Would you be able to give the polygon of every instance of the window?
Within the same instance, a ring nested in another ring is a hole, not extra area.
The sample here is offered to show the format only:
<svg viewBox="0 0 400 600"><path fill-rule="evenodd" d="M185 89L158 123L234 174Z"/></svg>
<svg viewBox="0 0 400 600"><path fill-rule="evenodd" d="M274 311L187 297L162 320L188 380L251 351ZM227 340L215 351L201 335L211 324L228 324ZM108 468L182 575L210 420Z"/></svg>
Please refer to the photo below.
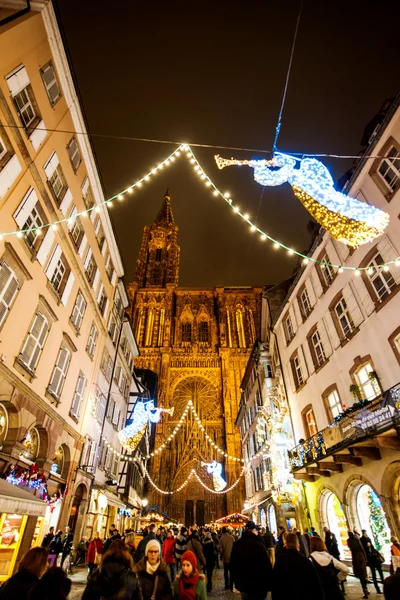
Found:
<svg viewBox="0 0 400 600"><path fill-rule="evenodd" d="M69 351L65 346L61 346L53 371L48 387L48 391L51 395L59 400L62 390L66 377L68 369L70 363L71 355Z"/></svg>
<svg viewBox="0 0 400 600"><path fill-rule="evenodd" d="M0 159L5 158L3 157L7 154L7 150L6 146L1 137L0 138Z"/></svg>
<svg viewBox="0 0 400 600"><path fill-rule="evenodd" d="M199 342L207 342L209 341L208 330L208 323L205 321L200 321L198 332Z"/></svg>
<svg viewBox="0 0 400 600"><path fill-rule="evenodd" d="M66 288L66 284L71 271L64 255L63 254L60 246L56 244L45 271L46 276L49 280L53 288L57 293L60 298Z"/></svg>
<svg viewBox="0 0 400 600"><path fill-rule="evenodd" d="M45 316L41 313L37 312L34 318L26 338L21 352L19 356L19 360L23 365L27 367L29 371L33 372L37 365L45 343L49 330L49 323Z"/></svg>
<svg viewBox="0 0 400 600"><path fill-rule="evenodd" d="M101 363L101 369L104 375L108 382L110 382L111 375L113 363L112 360L107 351L104 351Z"/></svg>
<svg viewBox="0 0 400 600"><path fill-rule="evenodd" d="M300 387L304 382L304 378L301 365L300 360L298 353L296 353L290 361L291 363L294 380L296 389Z"/></svg>
<svg viewBox="0 0 400 600"><path fill-rule="evenodd" d="M389 270L387 271L383 270L382 266L384 261L380 253L378 252L368 265L367 274L373 286L375 293L380 301L384 300L392 291L396 284Z"/></svg>
<svg viewBox="0 0 400 600"><path fill-rule="evenodd" d="M74 307L71 316L71 321L77 330L79 330L81 326L86 308L87 304L85 299L82 293L78 292Z"/></svg>
<svg viewBox="0 0 400 600"><path fill-rule="evenodd" d="M328 286L329 286L333 280L335 275L334 270L330 262L329 256L325 253L321 259L321 261L320 268L322 273L323 279L327 287Z"/></svg>
<svg viewBox="0 0 400 600"><path fill-rule="evenodd" d="M102 316L105 316L106 310L107 304L108 306L108 301L107 297L105 293L103 284L101 282L99 293L97 298L97 302Z"/></svg>
<svg viewBox="0 0 400 600"><path fill-rule="evenodd" d="M110 314L108 326L108 332L113 343L115 344L117 339L118 333L116 322L114 316Z"/></svg>
<svg viewBox="0 0 400 600"><path fill-rule="evenodd" d="M400 173L400 153L395 146L391 146L388 151L385 158L381 162L378 168L378 172L380 176L384 181L391 191L395 191L399 185Z"/></svg>
<svg viewBox="0 0 400 600"><path fill-rule="evenodd" d="M66 185L63 173L60 165L58 164L49 178L49 184L53 192L56 199L60 200L67 186Z"/></svg>
<svg viewBox="0 0 400 600"><path fill-rule="evenodd" d="M94 322L92 324L86 348L86 350L90 357L93 358L94 356L96 346L98 338L98 331L97 327Z"/></svg>
<svg viewBox="0 0 400 600"><path fill-rule="evenodd" d="M304 288L299 295L298 299L301 313L303 317L304 318L308 317L312 310L311 304L309 298L306 288Z"/></svg>
<svg viewBox="0 0 400 600"><path fill-rule="evenodd" d="M122 370L121 375L119 382L119 387L123 395L125 395L127 380L125 373Z"/></svg>
<svg viewBox="0 0 400 600"><path fill-rule="evenodd" d="M16 275L9 265L4 260L0 264L0 326L4 323L20 288L20 284Z"/></svg>
<svg viewBox="0 0 400 600"><path fill-rule="evenodd" d="M114 399L112 398L110 398L110 400L107 412L107 418L111 423L113 416L116 405L116 403Z"/></svg>
<svg viewBox="0 0 400 600"><path fill-rule="evenodd" d="M77 250L79 250L84 234L84 230L80 219L77 215L77 209L74 205L73 208L69 216L69 220L68 220L67 224L69 231L70 236L74 245Z"/></svg>
<svg viewBox="0 0 400 600"><path fill-rule="evenodd" d="M77 142L75 138L72 138L68 146L67 145L67 149L71 163L75 172L76 172L81 162L81 157L79 149Z"/></svg>
<svg viewBox="0 0 400 600"><path fill-rule="evenodd" d="M345 299L342 297L336 305L335 304L334 310L342 333L344 337L346 337L353 332L354 328L354 324L346 303Z"/></svg>
<svg viewBox="0 0 400 600"><path fill-rule="evenodd" d="M84 266L86 275L89 282L91 284L93 283L96 275L97 269L97 267L91 248L89 248L84 262Z"/></svg>
<svg viewBox="0 0 400 600"><path fill-rule="evenodd" d="M191 342L191 336L192 328L191 323L187 322L186 323L182 323L182 342Z"/></svg>
<svg viewBox="0 0 400 600"><path fill-rule="evenodd" d="M85 375L81 372L80 372L75 390L75 391L70 411L70 415L76 420L78 420L80 410L83 400L87 382Z"/></svg>
<svg viewBox="0 0 400 600"><path fill-rule="evenodd" d="M95 225L95 229L96 239L100 250L102 250L105 239L105 236L103 228L101 224L101 221L99 216L98 218Z"/></svg>
<svg viewBox="0 0 400 600"><path fill-rule="evenodd" d="M66 268L60 256L55 266L54 272L51 279L51 283L56 291L59 291L66 271Z"/></svg>
<svg viewBox="0 0 400 600"><path fill-rule="evenodd" d="M95 204L92 191L90 186L88 177L85 177L82 187L82 193L86 209L91 209Z"/></svg>
<svg viewBox="0 0 400 600"><path fill-rule="evenodd" d="M287 344L288 343L292 340L295 334L292 322L290 315L287 315L284 320L284 328L286 340Z"/></svg>
<svg viewBox="0 0 400 600"><path fill-rule="evenodd" d="M98 387L96 391L95 402L95 416L97 420L101 423L102 423L105 417L105 411L107 399L105 395L103 394L99 388Z"/></svg>
<svg viewBox="0 0 400 600"><path fill-rule="evenodd" d="M326 397L328 409L332 419L333 419L343 412L343 408L337 389L333 389Z"/></svg>
<svg viewBox="0 0 400 600"><path fill-rule="evenodd" d="M33 100L33 96L32 92L28 91L28 87L26 87L14 96L14 101L16 105L18 113L25 128L28 128L33 122L37 116L35 110Z"/></svg>
<svg viewBox="0 0 400 600"><path fill-rule="evenodd" d="M314 414L312 407L311 409L308 409L305 413L305 421L306 423L308 436L310 437L318 433L318 430Z"/></svg>
<svg viewBox="0 0 400 600"><path fill-rule="evenodd" d="M30 188L14 214L14 218L19 229L24 231L24 238L26 242L31 249L37 249L41 242L39 237L41 232L33 231L33 229L42 227L45 221L45 216L42 208L38 200L36 192L34 188Z"/></svg>
<svg viewBox="0 0 400 600"><path fill-rule="evenodd" d="M81 466L86 470L93 473L95 469L96 456L97 448L97 444L90 436L86 435L85 443L82 452L81 462Z"/></svg>
<svg viewBox="0 0 400 600"><path fill-rule="evenodd" d="M355 376L358 384L362 391L362 395L364 399L370 399L374 398L379 395L381 391L380 386L374 374L372 365L368 362L355 372Z"/></svg>
<svg viewBox="0 0 400 600"><path fill-rule="evenodd" d="M160 262L162 259L162 250L161 248L157 248L155 254L155 260L156 262Z"/></svg>
<svg viewBox="0 0 400 600"><path fill-rule="evenodd" d="M105 267L107 276L110 282L112 282L113 275L114 269L111 258L110 254L108 252Z"/></svg>
<svg viewBox="0 0 400 600"><path fill-rule="evenodd" d="M317 365L320 366L326 361L326 358L324 350L319 332L317 330L312 334L311 339L312 345Z"/></svg>
<svg viewBox="0 0 400 600"><path fill-rule="evenodd" d="M115 292L114 301L114 306L117 313L120 319L122 320L124 316L124 308L123 304L122 299L118 291Z"/></svg>
<svg viewBox="0 0 400 600"><path fill-rule="evenodd" d="M44 85L50 102L52 106L55 105L58 100L61 96L60 90L53 66L50 61L46 66L41 69L41 74Z"/></svg>

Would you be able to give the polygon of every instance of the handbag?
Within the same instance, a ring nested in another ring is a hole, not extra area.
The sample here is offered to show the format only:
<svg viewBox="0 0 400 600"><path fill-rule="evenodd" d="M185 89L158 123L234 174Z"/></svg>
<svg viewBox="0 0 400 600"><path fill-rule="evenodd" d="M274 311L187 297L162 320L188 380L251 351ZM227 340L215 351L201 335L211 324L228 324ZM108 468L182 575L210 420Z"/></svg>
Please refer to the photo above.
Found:
<svg viewBox="0 0 400 600"><path fill-rule="evenodd" d="M377 560L380 564L383 564L385 561L385 559L381 552L380 552L377 550L374 551L376 552L375 556Z"/></svg>
<svg viewBox="0 0 400 600"><path fill-rule="evenodd" d="M94 561L95 566L96 565L100 565L101 563L102 558L102 554L98 553L96 549Z"/></svg>

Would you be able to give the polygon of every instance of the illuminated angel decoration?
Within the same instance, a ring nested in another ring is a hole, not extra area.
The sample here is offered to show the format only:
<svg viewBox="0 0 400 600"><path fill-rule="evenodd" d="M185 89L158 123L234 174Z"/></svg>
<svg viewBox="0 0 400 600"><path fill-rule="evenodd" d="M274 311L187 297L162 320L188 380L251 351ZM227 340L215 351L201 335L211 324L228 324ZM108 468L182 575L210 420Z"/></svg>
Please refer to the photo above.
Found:
<svg viewBox="0 0 400 600"><path fill-rule="evenodd" d="M137 447L144 433L149 422L152 423L158 423L162 412L168 412L171 416L173 413L173 409L168 409L156 408L153 401L144 402L138 401L135 406L130 424L121 430L118 434L119 440L123 447L129 450L134 451Z"/></svg>
<svg viewBox="0 0 400 600"><path fill-rule="evenodd" d="M333 237L339 241L355 248L381 235L389 222L389 215L383 211L362 201L348 196L335 190L333 180L327 168L320 161L313 158L299 159L289 155L277 152L272 160L247 160L223 159L218 154L215 158L219 170L232 165L246 165L254 168L254 179L263 186L278 186L286 182L291 185L294 193L303 205L319 224L323 226Z"/></svg>
<svg viewBox="0 0 400 600"><path fill-rule="evenodd" d="M222 467L221 463L216 463L218 462L214 461L210 463L200 463L207 468L207 472L212 475L214 487L215 491L222 491L226 487L227 483L222 476Z"/></svg>

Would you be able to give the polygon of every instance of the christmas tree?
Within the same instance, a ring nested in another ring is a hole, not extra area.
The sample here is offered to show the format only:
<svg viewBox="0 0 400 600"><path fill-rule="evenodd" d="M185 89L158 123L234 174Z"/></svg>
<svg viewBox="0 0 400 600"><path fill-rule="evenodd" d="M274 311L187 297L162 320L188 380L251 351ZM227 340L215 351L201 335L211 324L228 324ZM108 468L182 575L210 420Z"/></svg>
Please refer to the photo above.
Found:
<svg viewBox="0 0 400 600"><path fill-rule="evenodd" d="M378 497L374 491L370 490L368 492L368 505L370 513L370 523L375 547L379 552L382 548L382 543L388 543L387 537L386 518Z"/></svg>

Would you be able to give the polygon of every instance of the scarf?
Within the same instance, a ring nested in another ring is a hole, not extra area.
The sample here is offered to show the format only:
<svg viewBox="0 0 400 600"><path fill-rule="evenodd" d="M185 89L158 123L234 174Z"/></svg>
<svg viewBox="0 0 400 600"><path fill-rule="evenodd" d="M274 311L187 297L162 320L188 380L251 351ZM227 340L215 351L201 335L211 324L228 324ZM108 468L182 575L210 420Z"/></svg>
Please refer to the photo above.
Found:
<svg viewBox="0 0 400 600"><path fill-rule="evenodd" d="M157 562L154 566L150 565L149 561L146 558L146 572L150 574L150 575L154 575L160 565L160 561Z"/></svg>
<svg viewBox="0 0 400 600"><path fill-rule="evenodd" d="M200 577L200 573L196 570L189 578L182 573L179 578L179 600L196 600L196 595L195 591L197 583Z"/></svg>

